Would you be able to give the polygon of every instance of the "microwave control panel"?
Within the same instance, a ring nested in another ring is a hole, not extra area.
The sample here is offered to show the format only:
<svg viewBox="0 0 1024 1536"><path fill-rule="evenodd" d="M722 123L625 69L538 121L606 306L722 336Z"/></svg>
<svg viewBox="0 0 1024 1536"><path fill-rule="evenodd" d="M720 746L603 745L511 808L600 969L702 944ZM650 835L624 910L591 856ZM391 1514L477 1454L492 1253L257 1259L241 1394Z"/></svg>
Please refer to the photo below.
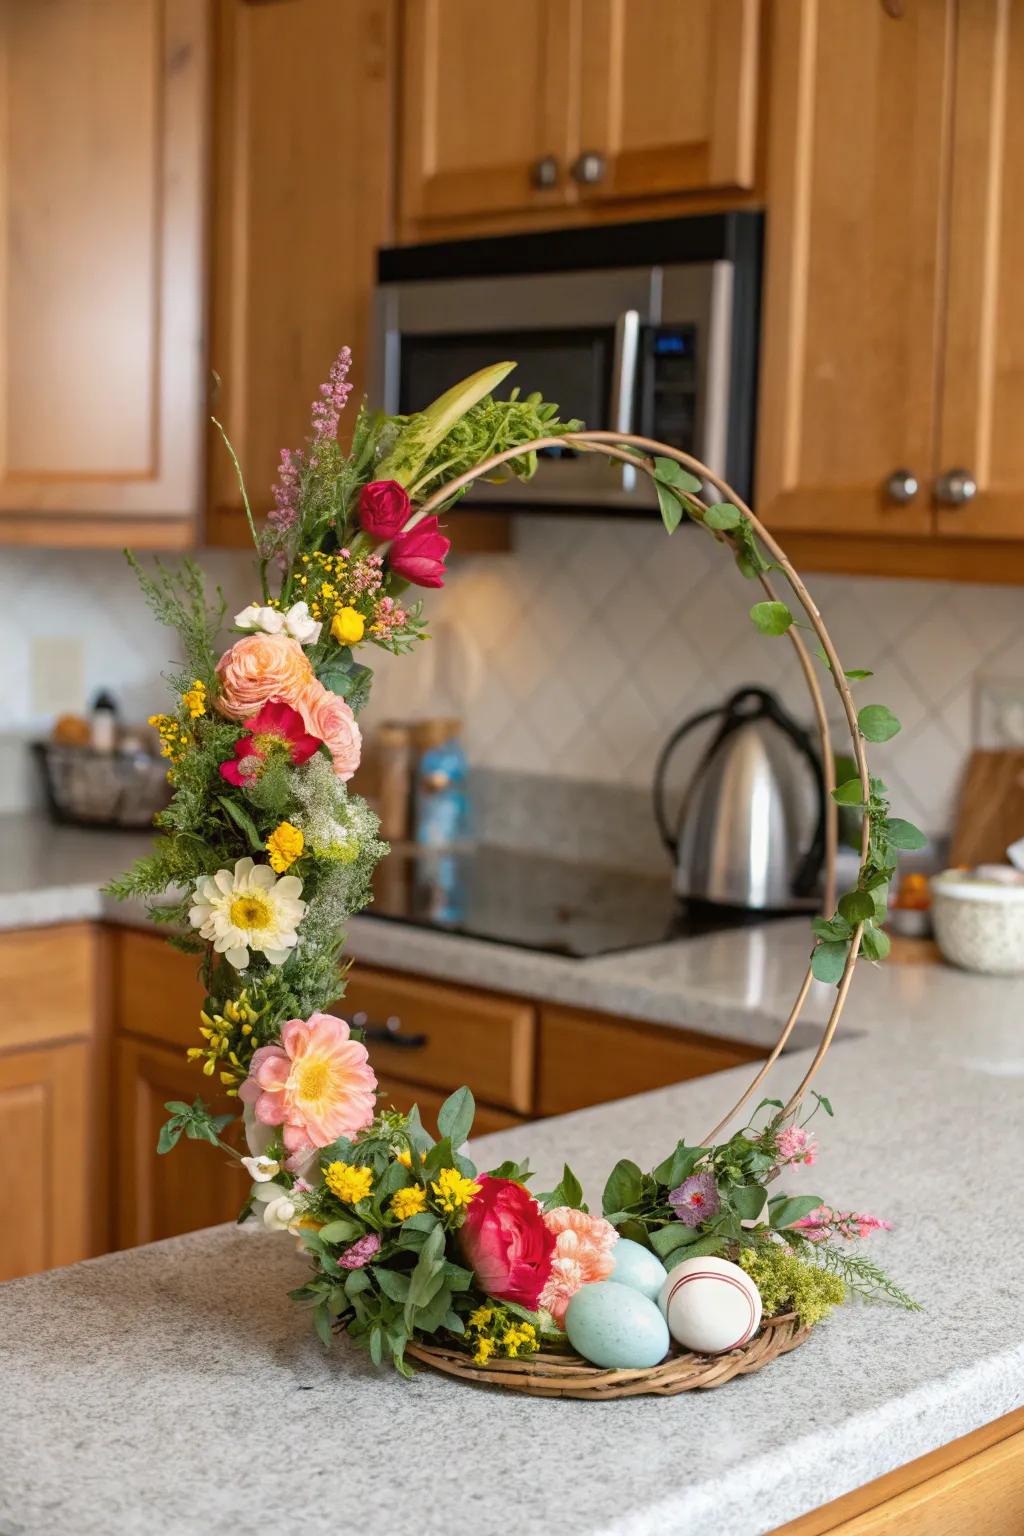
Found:
<svg viewBox="0 0 1024 1536"><path fill-rule="evenodd" d="M666 324L647 327L644 333L643 356L640 383L640 419L643 433L682 451L692 453L696 451L698 335L696 324Z"/></svg>

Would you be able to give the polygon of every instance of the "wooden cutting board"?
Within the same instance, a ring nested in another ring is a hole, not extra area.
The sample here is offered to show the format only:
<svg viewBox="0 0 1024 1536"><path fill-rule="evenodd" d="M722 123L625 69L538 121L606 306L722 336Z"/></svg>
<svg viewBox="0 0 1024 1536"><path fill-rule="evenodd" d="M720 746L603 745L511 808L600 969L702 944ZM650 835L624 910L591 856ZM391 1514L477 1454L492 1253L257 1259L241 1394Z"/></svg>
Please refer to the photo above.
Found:
<svg viewBox="0 0 1024 1536"><path fill-rule="evenodd" d="M971 753L962 785L950 853L951 866L972 866L982 863L1005 863L1007 846L1024 835L1024 749L978 750Z"/></svg>

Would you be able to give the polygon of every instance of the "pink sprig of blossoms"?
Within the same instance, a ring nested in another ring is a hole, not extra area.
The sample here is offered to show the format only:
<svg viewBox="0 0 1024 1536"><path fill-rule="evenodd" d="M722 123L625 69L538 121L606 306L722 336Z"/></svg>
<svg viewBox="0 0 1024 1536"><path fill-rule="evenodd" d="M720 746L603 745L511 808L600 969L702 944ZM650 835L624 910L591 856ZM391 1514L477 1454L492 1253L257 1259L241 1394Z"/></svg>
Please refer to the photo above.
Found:
<svg viewBox="0 0 1024 1536"><path fill-rule="evenodd" d="M319 444L336 436L341 414L353 386L346 380L351 363L351 352L349 346L343 346L333 364L327 380L319 386L318 394L311 407L312 436L309 440L313 449ZM305 461L303 451L281 449L277 480L273 488L274 507L268 514L268 523L279 531L285 531L297 523L300 476ZM310 467L315 467L317 461L314 451L308 459Z"/></svg>

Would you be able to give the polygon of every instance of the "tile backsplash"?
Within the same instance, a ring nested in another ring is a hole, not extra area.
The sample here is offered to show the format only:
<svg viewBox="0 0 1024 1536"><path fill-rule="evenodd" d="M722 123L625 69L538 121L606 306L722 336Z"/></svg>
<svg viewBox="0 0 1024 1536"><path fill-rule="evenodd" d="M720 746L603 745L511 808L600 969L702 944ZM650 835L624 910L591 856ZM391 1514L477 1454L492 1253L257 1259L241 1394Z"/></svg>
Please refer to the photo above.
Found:
<svg viewBox="0 0 1024 1536"><path fill-rule="evenodd" d="M738 685L755 682L776 689L788 708L806 722L807 693L787 639L761 639L747 617L757 592L736 575L727 557L696 529L683 528L669 541L657 525L533 516L517 518L514 554L458 561L444 592L426 596L435 638L410 659L380 655L368 721L441 712L462 715L470 757L483 767L640 788L649 783L659 748L674 726L688 715L719 702ZM872 668L876 676L856 686L860 701L889 703L904 724L903 734L874 753L900 810L931 832L948 830L965 755L974 743L978 678L1024 679L1024 591L1011 588L812 575L808 581L846 665ZM170 637L151 618L119 554L14 550L0 559L0 717L7 732L30 733L45 725L54 708L77 708L100 686L113 687L128 717L141 718L160 705L159 672L174 661ZM217 551L203 556L213 580L222 582L233 609L251 598L245 557ZM17 809L26 789L9 750L0 760L0 809ZM63 642L67 659L63 675L55 664Z"/></svg>

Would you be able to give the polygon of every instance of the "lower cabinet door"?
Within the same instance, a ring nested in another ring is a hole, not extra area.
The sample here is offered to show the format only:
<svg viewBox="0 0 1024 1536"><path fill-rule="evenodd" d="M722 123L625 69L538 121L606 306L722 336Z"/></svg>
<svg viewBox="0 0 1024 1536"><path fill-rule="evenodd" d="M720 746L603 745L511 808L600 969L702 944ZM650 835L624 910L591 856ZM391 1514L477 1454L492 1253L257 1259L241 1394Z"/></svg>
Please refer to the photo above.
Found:
<svg viewBox="0 0 1024 1536"><path fill-rule="evenodd" d="M89 1139L97 1129L88 1125L89 1047L83 1042L0 1054L0 1156L8 1177L17 1183L17 1217L5 1222L0 1237L0 1281L75 1262L90 1255L90 1201L97 1196L90 1173Z"/></svg>
<svg viewBox="0 0 1024 1536"><path fill-rule="evenodd" d="M422 1123L431 1135L437 1136L436 1116L447 1095L424 1087L388 1077L377 1077L380 1091L379 1108L394 1108L407 1113L415 1103L419 1106ZM472 1134L476 1137L523 1123L521 1118L501 1110L477 1104Z"/></svg>
<svg viewBox="0 0 1024 1536"><path fill-rule="evenodd" d="M251 1181L235 1161L212 1146L184 1138L166 1155L156 1153L159 1130L169 1115L164 1106L170 1100L192 1101L198 1094L217 1112L237 1111L237 1100L229 1100L216 1090L196 1066L185 1059L184 1052L122 1037L117 1043L118 1103L116 1175L116 1246L123 1248L161 1239L236 1218L248 1194Z"/></svg>

